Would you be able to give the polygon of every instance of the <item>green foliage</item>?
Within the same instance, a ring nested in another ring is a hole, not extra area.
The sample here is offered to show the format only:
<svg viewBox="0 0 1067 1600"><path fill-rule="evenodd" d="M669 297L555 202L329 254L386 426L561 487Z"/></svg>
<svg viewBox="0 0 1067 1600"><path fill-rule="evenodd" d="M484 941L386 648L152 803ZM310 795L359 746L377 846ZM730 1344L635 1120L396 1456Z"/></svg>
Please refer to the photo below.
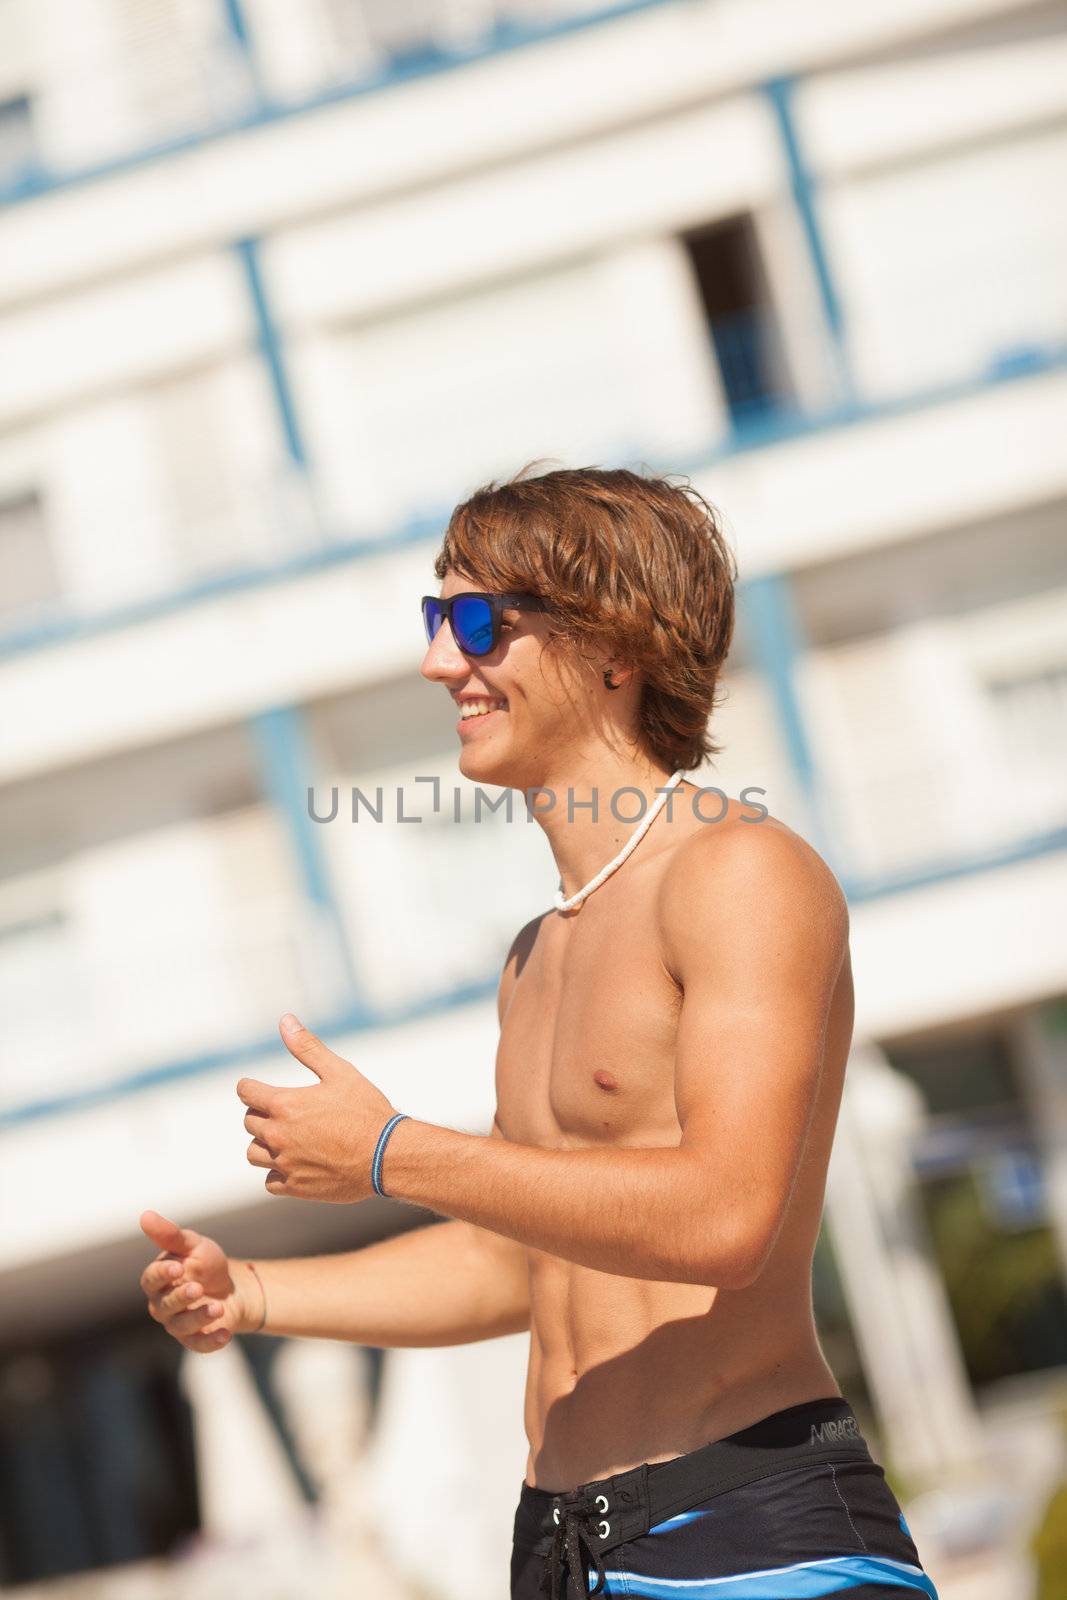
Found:
<svg viewBox="0 0 1067 1600"><path fill-rule="evenodd" d="M1059 1262L1052 1230L1044 1226L1006 1233L997 1228L987 1215L974 1177L969 1172L927 1187L925 1196L930 1228L972 1382L977 1386L1067 1359L1067 1332L1062 1334L1063 1350L1056 1349L1063 1294Z"/></svg>

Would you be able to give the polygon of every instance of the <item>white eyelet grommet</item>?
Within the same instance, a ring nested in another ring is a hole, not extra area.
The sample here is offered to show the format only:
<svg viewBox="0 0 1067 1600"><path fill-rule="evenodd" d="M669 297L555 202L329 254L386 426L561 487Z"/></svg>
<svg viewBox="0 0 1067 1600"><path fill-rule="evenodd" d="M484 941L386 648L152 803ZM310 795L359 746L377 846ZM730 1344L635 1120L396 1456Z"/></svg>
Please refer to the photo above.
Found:
<svg viewBox="0 0 1067 1600"><path fill-rule="evenodd" d="M602 1540L607 1538L610 1534L610 1523L605 1520L600 1523L600 1529L602 1530L599 1535Z"/></svg>
<svg viewBox="0 0 1067 1600"><path fill-rule="evenodd" d="M597 1507L606 1513L609 1509L609 1503L607 1497L603 1495L598 1495L596 1501Z"/></svg>

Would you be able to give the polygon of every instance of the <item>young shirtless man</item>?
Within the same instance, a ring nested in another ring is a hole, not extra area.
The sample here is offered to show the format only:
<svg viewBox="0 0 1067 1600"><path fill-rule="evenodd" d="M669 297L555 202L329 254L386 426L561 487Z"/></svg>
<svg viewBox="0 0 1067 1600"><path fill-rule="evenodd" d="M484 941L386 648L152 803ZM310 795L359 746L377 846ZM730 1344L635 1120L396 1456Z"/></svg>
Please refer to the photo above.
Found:
<svg viewBox="0 0 1067 1600"><path fill-rule="evenodd" d="M264 1170L269 1193L345 1203L380 1192L451 1218L354 1252L308 1259L230 1261L217 1243L146 1211L140 1224L161 1251L142 1276L151 1315L187 1348L208 1353L243 1332L339 1339L382 1347L449 1345L530 1331L525 1417L530 1449L514 1525L511 1600L592 1594L782 1600L844 1592L852 1600L934 1593L891 1490L825 1360L812 1317L811 1266L854 1019L846 903L831 870L800 836L758 807L720 800L682 779L716 751L707 731L733 629L735 566L713 510L690 488L628 472L583 469L490 484L454 511L436 566L441 592L422 603L429 645L420 671L461 705L459 770L472 782L522 791L552 847L563 900L520 930L500 978L495 1123L486 1137L402 1117L379 1089L287 1014L281 1038L318 1081L292 1090L241 1079L249 1162ZM631 853L601 878L635 831L662 804Z"/></svg>

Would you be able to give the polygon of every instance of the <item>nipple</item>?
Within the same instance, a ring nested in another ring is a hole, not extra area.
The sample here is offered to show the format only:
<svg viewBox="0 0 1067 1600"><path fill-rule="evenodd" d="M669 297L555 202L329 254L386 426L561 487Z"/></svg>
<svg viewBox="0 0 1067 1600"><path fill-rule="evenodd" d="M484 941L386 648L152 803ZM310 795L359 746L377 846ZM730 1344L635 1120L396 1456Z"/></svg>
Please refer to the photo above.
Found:
<svg viewBox="0 0 1067 1600"><path fill-rule="evenodd" d="M614 1090L618 1088L618 1083L610 1073L602 1069L598 1069L594 1074L594 1082L600 1087L606 1090Z"/></svg>

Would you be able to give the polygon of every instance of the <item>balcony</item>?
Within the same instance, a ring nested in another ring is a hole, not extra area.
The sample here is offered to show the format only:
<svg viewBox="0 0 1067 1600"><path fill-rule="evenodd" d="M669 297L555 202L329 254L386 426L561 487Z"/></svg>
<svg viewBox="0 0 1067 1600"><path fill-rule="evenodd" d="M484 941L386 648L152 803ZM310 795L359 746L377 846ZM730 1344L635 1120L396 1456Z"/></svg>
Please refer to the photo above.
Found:
<svg viewBox="0 0 1067 1600"><path fill-rule="evenodd" d="M25 58L32 91L0 102L0 205L37 196L61 186L179 153L197 143L279 120L336 100L397 85L557 37L572 30L671 3L658 0L484 0L472 5L449 0L418 0L399 8L389 0L307 0L298 25L262 0L218 0L215 5L153 12L149 6L107 28L90 18L65 43L33 41L33 28L9 6L0 40L15 61ZM77 71L72 71L65 50L76 53Z"/></svg>

